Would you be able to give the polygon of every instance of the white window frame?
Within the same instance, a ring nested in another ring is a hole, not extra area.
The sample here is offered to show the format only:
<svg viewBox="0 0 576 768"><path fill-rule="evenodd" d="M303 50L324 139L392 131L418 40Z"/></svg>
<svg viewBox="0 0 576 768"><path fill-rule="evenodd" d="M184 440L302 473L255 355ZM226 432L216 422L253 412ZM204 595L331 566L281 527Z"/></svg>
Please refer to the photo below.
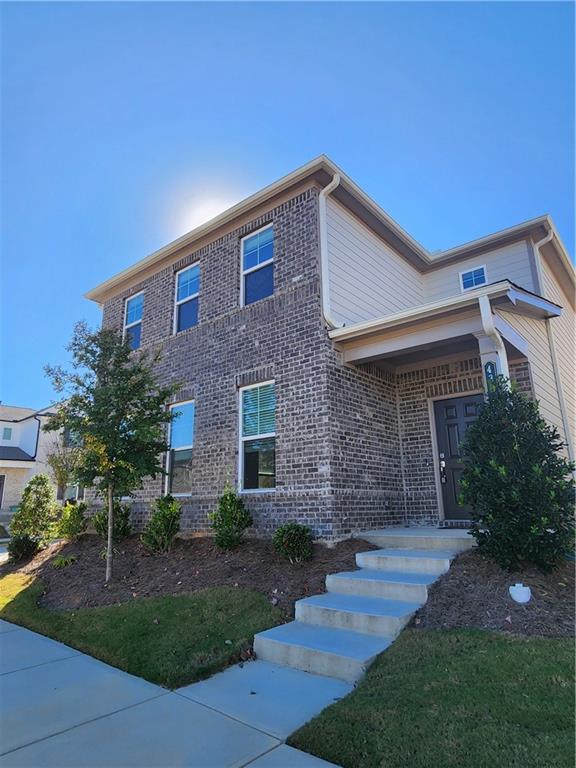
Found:
<svg viewBox="0 0 576 768"><path fill-rule="evenodd" d="M245 304L245 276L262 268L274 262L274 245L273 248L273 256L265 261L251 268L244 270L244 241L268 229L273 229L274 225L272 222L242 237L240 243L240 268L241 272L240 291L240 307L249 306ZM274 243L274 237L272 242Z"/></svg>
<svg viewBox="0 0 576 768"><path fill-rule="evenodd" d="M123 340L126 340L127 330L128 330L138 324L142 324L143 316L137 321L127 324L127 312L128 302L139 296L144 294L146 292L143 290L125 298L124 303L124 311L123 334ZM142 346L142 340L141 340L138 348ZM144 303L143 308L142 313L144 310Z"/></svg>
<svg viewBox="0 0 576 768"><path fill-rule="evenodd" d="M200 291L181 300L178 300L178 278L180 274L191 269L196 266L200 267L200 261L198 260L175 272L174 283L174 298L173 321L173 335L183 332L191 329L184 329L181 331L177 330L178 308L180 305L197 298L199 299ZM199 310L198 313L198 320L197 324L199 324ZM201 273L200 275L200 287L201 285Z"/></svg>
<svg viewBox="0 0 576 768"><path fill-rule="evenodd" d="M465 292L477 289L484 286L488 284L488 278L487 269L485 264L481 265L478 265L464 270L459 273L459 277L460 285L461 292ZM481 269L484 271L484 275L485 279L483 283L479 285L475 285L465 288L463 284L463 276L469 273Z"/></svg>
<svg viewBox="0 0 576 768"><path fill-rule="evenodd" d="M238 467L238 492L242 494L250 494L273 493L276 491L276 485L272 488L243 489L243 482L244 458L243 442L273 437L276 439L277 435L277 431L253 435L244 437L242 433L243 401L243 393L244 391L261 387L270 384L276 385L276 381L272 379L245 386L239 388L239 444Z"/></svg>
<svg viewBox="0 0 576 768"><path fill-rule="evenodd" d="M171 445L172 427L172 422L170 422L169 427L168 442L169 448L167 453L166 466L166 473L164 485L164 493L166 494L171 493L169 489L170 485L171 460L172 452L174 450L193 450L194 444L196 409L194 406L194 415L192 433L193 440L192 444L178 447L177 449L172 449ZM193 403L195 407L195 399L189 399L184 401L180 401L169 405L169 411L179 408L177 407ZM185 493L172 493L171 495L175 498L189 497L192 493L192 491Z"/></svg>
<svg viewBox="0 0 576 768"><path fill-rule="evenodd" d="M2 440L8 441L12 441L13 429L12 427L3 427L2 430ZM5 433L5 432L9 432L9 434L6 438Z"/></svg>

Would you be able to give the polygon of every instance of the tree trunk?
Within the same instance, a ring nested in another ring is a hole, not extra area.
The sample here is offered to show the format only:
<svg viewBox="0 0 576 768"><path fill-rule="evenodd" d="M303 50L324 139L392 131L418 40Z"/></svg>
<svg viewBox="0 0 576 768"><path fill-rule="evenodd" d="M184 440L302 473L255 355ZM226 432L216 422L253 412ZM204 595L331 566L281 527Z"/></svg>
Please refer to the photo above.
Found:
<svg viewBox="0 0 576 768"><path fill-rule="evenodd" d="M107 541L106 564L106 576L105 580L107 584L111 580L112 574L113 544L113 488L110 484L108 487L108 534Z"/></svg>

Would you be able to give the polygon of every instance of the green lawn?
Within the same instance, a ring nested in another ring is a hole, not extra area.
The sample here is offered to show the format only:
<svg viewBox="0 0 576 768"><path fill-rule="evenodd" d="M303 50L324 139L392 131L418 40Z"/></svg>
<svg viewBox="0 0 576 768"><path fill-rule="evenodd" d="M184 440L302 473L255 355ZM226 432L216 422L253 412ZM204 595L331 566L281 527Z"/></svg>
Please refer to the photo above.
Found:
<svg viewBox="0 0 576 768"><path fill-rule="evenodd" d="M289 744L349 768L557 768L574 766L574 712L573 691L574 669L574 642L568 639L517 639L490 632L457 630L444 632L405 630L394 645L376 661L356 690L349 696L326 710L290 738Z"/></svg>
<svg viewBox="0 0 576 768"><path fill-rule="evenodd" d="M281 622L281 614L262 594L248 590L225 587L211 588L189 595L141 599L118 605L69 611L53 611L38 607L37 601L43 590L42 584L15 572L0 579L0 617L61 641L128 672L169 688L178 687L210 675L238 659L240 651L250 645L254 634Z"/></svg>

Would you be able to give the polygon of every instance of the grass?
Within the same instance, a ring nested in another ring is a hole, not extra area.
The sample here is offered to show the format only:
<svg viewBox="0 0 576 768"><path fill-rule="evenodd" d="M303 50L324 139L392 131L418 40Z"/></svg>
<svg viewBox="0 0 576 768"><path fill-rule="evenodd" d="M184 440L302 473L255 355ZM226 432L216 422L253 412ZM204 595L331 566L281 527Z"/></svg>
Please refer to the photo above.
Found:
<svg viewBox="0 0 576 768"><path fill-rule="evenodd" d="M478 630L430 631L406 630L392 647L376 661L356 690L346 698L327 709L289 739L291 745L348 768L457 768L574 768L573 724L574 645L572 640L541 638L521 639Z"/></svg>
<svg viewBox="0 0 576 768"><path fill-rule="evenodd" d="M66 611L53 611L38 606L38 600L43 591L43 584L17 572L0 578L0 618L16 623L65 643L130 673L169 688L175 688L206 677L238 660L240 652L251 644L253 635L280 622L281 614L262 594L249 590L225 587L215 587L187 595L140 599L117 605Z"/></svg>

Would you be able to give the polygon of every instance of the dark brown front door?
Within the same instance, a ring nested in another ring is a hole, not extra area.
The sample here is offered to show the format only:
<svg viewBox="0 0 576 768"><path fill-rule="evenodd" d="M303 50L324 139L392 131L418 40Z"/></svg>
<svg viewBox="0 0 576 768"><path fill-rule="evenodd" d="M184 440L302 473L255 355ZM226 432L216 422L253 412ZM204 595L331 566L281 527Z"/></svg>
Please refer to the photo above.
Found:
<svg viewBox="0 0 576 768"><path fill-rule="evenodd" d="M462 471L461 458L461 443L464 437L468 425L476 419L479 407L483 400L483 394L476 394L467 396L435 401L434 406L440 475L445 519L450 520L468 520L472 514L469 506L458 505L458 499L460 492L459 482Z"/></svg>

